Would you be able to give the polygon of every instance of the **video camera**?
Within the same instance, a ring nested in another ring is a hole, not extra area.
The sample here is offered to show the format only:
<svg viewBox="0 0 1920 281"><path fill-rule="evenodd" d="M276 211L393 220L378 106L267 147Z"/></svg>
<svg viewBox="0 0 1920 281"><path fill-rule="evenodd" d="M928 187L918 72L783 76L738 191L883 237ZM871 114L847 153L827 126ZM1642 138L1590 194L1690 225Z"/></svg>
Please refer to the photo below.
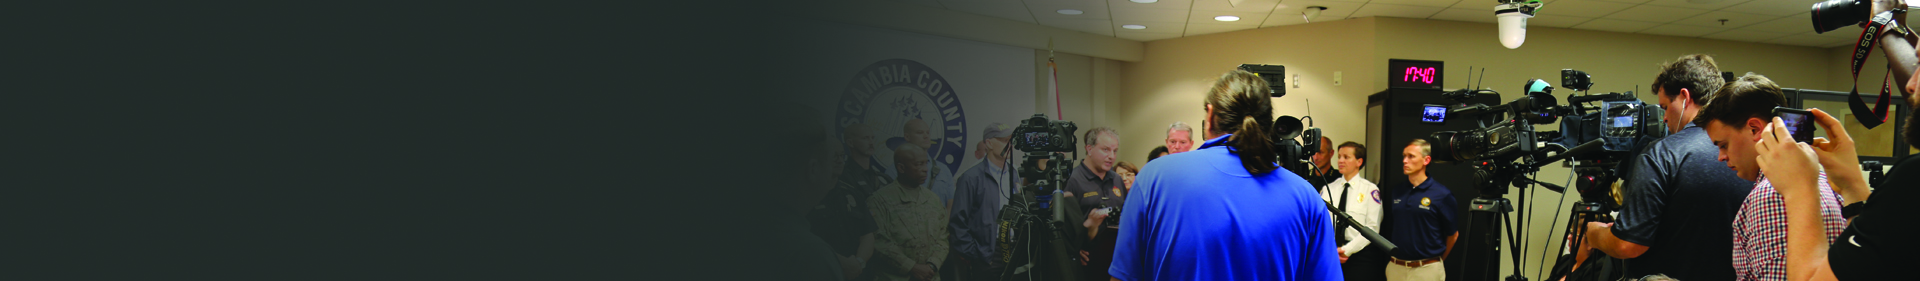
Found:
<svg viewBox="0 0 1920 281"><path fill-rule="evenodd" d="M1321 143L1322 134L1319 128L1310 127L1310 123L1303 123L1302 119L1284 115L1276 118L1269 133L1269 137L1274 144L1276 159L1282 168L1294 172L1304 178L1310 178L1311 158L1320 151L1322 146L1327 144ZM1310 115L1306 120L1311 120Z"/></svg>
<svg viewBox="0 0 1920 281"><path fill-rule="evenodd" d="M1026 152L1018 173L1022 178L1033 180L1018 191L1001 211L996 245L998 262L1007 266L1000 269L999 279L1008 280L1037 277L1049 280L1077 280L1080 271L1076 269L1077 250L1069 247L1066 237L1073 234L1067 233L1066 208L1052 208L1065 200L1064 196L1055 196L1063 186L1067 172L1072 169L1073 157L1067 157L1062 153L1076 153L1077 140L1074 136L1078 126L1069 121L1051 120L1044 114L1036 114L1020 123L1012 132L1011 147Z"/></svg>
<svg viewBox="0 0 1920 281"><path fill-rule="evenodd" d="M1620 164L1653 141L1665 136L1664 113L1660 106L1639 101L1631 92L1578 95L1569 97L1565 106L1559 105L1551 92L1554 88L1542 79L1533 79L1524 84L1527 94L1511 102L1496 106L1468 105L1449 108L1449 114L1476 116L1480 129L1436 132L1432 135L1434 160L1446 162L1471 162L1477 166L1488 166L1513 162L1523 157L1546 157L1545 152L1554 152L1566 156L1581 156L1569 164L1578 176L1576 187L1585 200L1605 202L1609 210L1618 206L1611 198L1611 184L1622 176ZM1475 173L1482 194L1504 195L1506 179L1498 178L1505 173L1492 167L1483 167ZM1561 82L1563 88L1586 92L1592 87L1591 76L1579 70L1562 69ZM1491 90L1464 89L1442 93L1443 97L1464 102L1480 94L1497 93ZM1593 153L1569 153L1569 148L1601 140ZM1560 123L1560 131L1537 131L1533 125L1556 122ZM1564 187L1544 185L1554 192L1564 192ZM1531 161L1542 165L1552 162ZM1598 106L1588 105L1598 101Z"/></svg>

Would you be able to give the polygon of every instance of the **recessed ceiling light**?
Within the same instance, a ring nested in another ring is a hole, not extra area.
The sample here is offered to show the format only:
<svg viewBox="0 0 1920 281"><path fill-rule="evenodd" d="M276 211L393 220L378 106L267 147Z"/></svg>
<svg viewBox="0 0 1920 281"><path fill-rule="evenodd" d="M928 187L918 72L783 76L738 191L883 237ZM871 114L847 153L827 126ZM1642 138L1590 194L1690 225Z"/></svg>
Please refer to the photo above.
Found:
<svg viewBox="0 0 1920 281"><path fill-rule="evenodd" d="M1224 21L1228 22L1241 20L1240 19L1240 17L1236 16L1227 15L1223 15L1221 16L1216 16L1214 19L1217 21Z"/></svg>
<svg viewBox="0 0 1920 281"><path fill-rule="evenodd" d="M1146 29L1147 27L1143 25L1131 24L1127 25L1122 25L1121 27L1125 29L1132 29L1137 30L1142 29Z"/></svg>
<svg viewBox="0 0 1920 281"><path fill-rule="evenodd" d="M1056 11L1057 13L1067 15L1079 15L1084 13L1084 12L1080 10L1070 9L1061 9Z"/></svg>
<svg viewBox="0 0 1920 281"><path fill-rule="evenodd" d="M1159 0L1130 0L1131 2L1138 3L1155 3Z"/></svg>

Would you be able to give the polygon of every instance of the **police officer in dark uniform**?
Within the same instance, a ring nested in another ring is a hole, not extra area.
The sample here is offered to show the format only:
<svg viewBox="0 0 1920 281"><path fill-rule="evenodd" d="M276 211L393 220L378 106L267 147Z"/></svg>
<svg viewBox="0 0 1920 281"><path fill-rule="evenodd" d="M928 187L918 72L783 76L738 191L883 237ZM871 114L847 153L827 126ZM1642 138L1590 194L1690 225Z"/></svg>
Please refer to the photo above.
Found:
<svg viewBox="0 0 1920 281"><path fill-rule="evenodd" d="M1085 135L1087 158L1083 160L1083 165L1077 165L1062 188L1069 201L1067 210L1079 210L1070 213L1068 220L1078 231L1087 235L1073 235L1077 249L1081 249L1083 263L1087 265L1087 274L1082 274L1090 280L1108 280L1107 270L1111 264L1113 247L1117 241L1118 226L1105 224L1105 218L1109 215L1107 207L1121 208L1125 201L1124 187L1119 186L1123 179L1113 169L1117 161L1117 135L1111 128L1100 127L1089 130Z"/></svg>

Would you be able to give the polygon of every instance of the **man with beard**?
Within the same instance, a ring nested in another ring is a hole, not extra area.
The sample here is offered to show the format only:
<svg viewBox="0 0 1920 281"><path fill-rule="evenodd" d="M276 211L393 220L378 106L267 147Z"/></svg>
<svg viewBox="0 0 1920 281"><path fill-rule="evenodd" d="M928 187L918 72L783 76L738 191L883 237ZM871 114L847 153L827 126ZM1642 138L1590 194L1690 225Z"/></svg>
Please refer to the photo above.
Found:
<svg viewBox="0 0 1920 281"><path fill-rule="evenodd" d="M1910 154L1896 161L1879 188L1872 188L1859 172L1861 168L1854 142L1840 121L1822 110L1812 109L1814 123L1827 130L1827 137L1816 138L1810 143L1798 143L1791 138L1781 119L1773 118L1754 147L1759 155L1757 162L1786 204L1788 247L1786 272L1790 280L1898 280L1912 277L1912 272L1904 267L1901 258L1920 249L1910 239L1920 228L1909 219L1910 211L1901 206L1920 199L1920 158ZM1914 61L1920 60L1907 44L1914 41L1910 35L1887 31L1879 36L1884 37L1887 59L1896 76L1904 76L1906 101L1912 106L1920 106L1920 99L1912 95L1920 89L1920 75L1913 75ZM1821 169L1830 172L1825 180L1842 197L1843 213L1849 223L1838 238L1827 240L1821 229L1822 211L1819 185ZM1920 148L1920 114L1909 114L1901 133L1910 146ZM1873 0L1872 15L1907 5L1898 0ZM1904 20L1904 13L1894 13L1895 24Z"/></svg>

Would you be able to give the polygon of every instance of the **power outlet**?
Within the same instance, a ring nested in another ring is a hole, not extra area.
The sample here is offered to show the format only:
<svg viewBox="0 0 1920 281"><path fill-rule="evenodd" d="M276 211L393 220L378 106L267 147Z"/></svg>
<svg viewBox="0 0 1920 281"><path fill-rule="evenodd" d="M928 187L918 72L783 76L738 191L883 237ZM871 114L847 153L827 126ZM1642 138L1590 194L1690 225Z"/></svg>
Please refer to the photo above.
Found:
<svg viewBox="0 0 1920 281"><path fill-rule="evenodd" d="M1292 77L1292 84L1293 88L1300 88L1300 79L1298 74L1294 74Z"/></svg>
<svg viewBox="0 0 1920 281"><path fill-rule="evenodd" d="M1340 71L1335 71L1333 77L1334 75L1334 81L1333 81L1336 86L1342 85L1342 72Z"/></svg>

